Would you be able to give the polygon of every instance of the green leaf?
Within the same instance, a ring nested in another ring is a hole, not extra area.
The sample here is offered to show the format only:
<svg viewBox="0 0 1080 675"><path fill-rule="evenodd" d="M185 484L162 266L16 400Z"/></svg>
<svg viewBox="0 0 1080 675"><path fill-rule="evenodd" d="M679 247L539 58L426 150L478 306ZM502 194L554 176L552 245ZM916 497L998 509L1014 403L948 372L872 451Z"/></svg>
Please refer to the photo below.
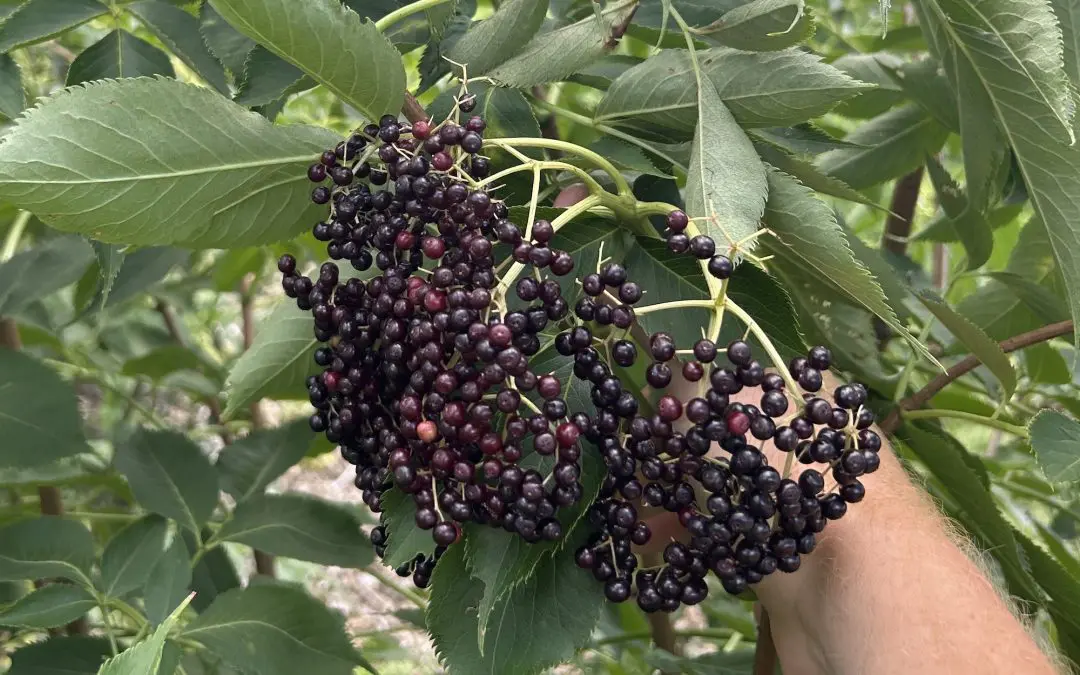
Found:
<svg viewBox="0 0 1080 675"><path fill-rule="evenodd" d="M758 141L754 143L756 151L764 162L794 177L806 186L817 192L878 208L876 203L840 180L825 174L810 161L806 161L771 143Z"/></svg>
<svg viewBox="0 0 1080 675"><path fill-rule="evenodd" d="M635 5L617 5L597 16L590 16L575 23L552 31L543 33L532 39L517 55L491 70L488 75L499 83L512 87L523 88L565 79L582 68L609 53L618 45L618 41L611 37L615 27L635 11Z"/></svg>
<svg viewBox="0 0 1080 675"><path fill-rule="evenodd" d="M623 171L645 174L668 178L671 176L658 168L648 156L638 147L612 137L604 136L588 146L589 150L606 158L619 169ZM567 158L568 163L572 163L588 170L594 170L594 166L581 158Z"/></svg>
<svg viewBox="0 0 1080 675"><path fill-rule="evenodd" d="M901 325L880 286L864 265L855 259L850 246L832 211L808 189L786 174L770 168L768 175L770 187L764 220L776 237L768 237L764 245L778 258L778 262L791 272L814 275L819 282L827 283L847 297L855 304L865 307L907 338L925 357L933 361L933 357Z"/></svg>
<svg viewBox="0 0 1080 675"><path fill-rule="evenodd" d="M707 218L700 229L722 245L734 245L758 231L768 192L765 168L751 142L720 98L712 82L703 77L699 96L697 129L695 133L685 191L687 213L693 218ZM756 247L753 240L739 246L746 252Z"/></svg>
<svg viewBox="0 0 1080 675"><path fill-rule="evenodd" d="M1071 369L1058 349L1047 343L1041 343L1024 348L1023 355L1025 366L1025 373L1033 383L1057 385L1066 385L1071 384L1073 379Z"/></svg>
<svg viewBox="0 0 1080 675"><path fill-rule="evenodd" d="M159 516L149 515L132 523L115 535L106 546L101 558L101 579L99 587L106 596L116 598L143 586L147 582L151 569L164 553L168 526L167 521Z"/></svg>
<svg viewBox="0 0 1080 675"><path fill-rule="evenodd" d="M23 467L40 466L88 450L82 430L82 422L74 389L51 369L24 353L0 348L0 372L4 373L0 385L0 438L4 438L4 451L0 458L0 466Z"/></svg>
<svg viewBox="0 0 1080 675"><path fill-rule="evenodd" d="M247 56L256 45L255 41L235 29L230 25L225 20L209 2L202 2L199 15L200 29L203 39L209 50L222 65L238 77L243 73Z"/></svg>
<svg viewBox="0 0 1080 675"><path fill-rule="evenodd" d="M603 605L602 587L586 572L576 567L573 552L581 538L568 543L562 553L543 562L529 580L518 586L497 603L491 615L483 654L478 650L476 609L482 593L482 583L469 577L461 546L451 547L436 567L432 581L432 591L427 614L427 624L438 655L451 674L464 673L471 675L513 673L517 675L531 675L570 659L576 650L588 642Z"/></svg>
<svg viewBox="0 0 1080 675"><path fill-rule="evenodd" d="M121 370L122 374L129 376L145 376L156 381L161 379L173 372L186 369L197 370L200 366L200 361L196 354L185 347L177 345L166 345L141 357L127 361Z"/></svg>
<svg viewBox="0 0 1080 675"><path fill-rule="evenodd" d="M745 264L739 266L728 282L728 296L751 315L768 336L783 358L791 358L806 353L806 342L801 336L799 323L792 301L784 287L774 277L755 266ZM727 335L735 321L728 320L728 325L721 333L721 341L741 338L744 331L740 328L735 335ZM759 356L765 353L757 339L751 336L747 339Z"/></svg>
<svg viewBox="0 0 1080 675"><path fill-rule="evenodd" d="M17 64L8 53L0 56L0 115L10 120L15 119L26 106L26 96L22 81L21 72Z"/></svg>
<svg viewBox="0 0 1080 675"><path fill-rule="evenodd" d="M253 497L239 504L232 517L217 533L217 539L242 543L272 554L321 564L352 568L362 568L373 562L373 553L368 537L361 532L361 524L349 510L314 497L298 494L267 494Z"/></svg>
<svg viewBox="0 0 1080 675"><path fill-rule="evenodd" d="M890 76L888 67L899 67L904 63L900 58L888 53L847 53L831 62L833 66L855 79L877 86L865 90L858 95L839 104L834 111L844 116L857 119L867 119L880 115L904 100L904 93L901 86Z"/></svg>
<svg viewBox="0 0 1080 675"><path fill-rule="evenodd" d="M1080 614L1080 580L1019 531L1015 531L1015 536L1025 551L1034 577L1050 598L1046 608L1057 626L1058 638L1062 648L1069 657L1075 663L1080 656Z"/></svg>
<svg viewBox="0 0 1080 675"><path fill-rule="evenodd" d="M928 156L926 162L928 172L943 209L948 217L953 221L954 230L967 252L967 269L977 269L988 261L992 252L994 243L993 235L990 225L985 216L956 183L936 158Z"/></svg>
<svg viewBox="0 0 1080 675"><path fill-rule="evenodd" d="M1067 286L1071 315L1080 321L1080 203L1074 196L1080 193L1080 146L1073 143L1073 93L1078 83L1067 80L1059 20L1074 36L1077 8L1059 6L1059 16L1056 20L1049 2L1026 2L1022 0L995 0L977 12L968 0L922 0L922 16L955 51L954 79L959 78L958 89L983 89L990 104L981 114L993 117L1014 154L1036 212L1050 234L1050 242ZM1075 43L1070 39L1070 67L1076 68Z"/></svg>
<svg viewBox="0 0 1080 675"><path fill-rule="evenodd" d="M656 650L646 653L644 658L650 667L665 672L676 672L686 675L752 675L754 666L754 650L741 649L730 653L723 651L695 657L677 657L667 652Z"/></svg>
<svg viewBox="0 0 1080 675"><path fill-rule="evenodd" d="M120 654L108 660L98 672L98 675L126 675L158 673L166 646L166 639L178 620L179 616L190 601L190 597L186 602L182 603L150 636L130 647Z"/></svg>
<svg viewBox="0 0 1080 675"><path fill-rule="evenodd" d="M648 290L643 297L642 306L681 300L701 300L710 298L706 281L697 262L688 256L675 254L669 251L665 242L649 237L638 236L634 245L629 250L623 262L630 276L643 288ZM688 348L701 338L701 326L707 326L711 313L708 308L686 308L678 310L652 312L636 318L644 330L650 334L663 330L671 334L680 348Z"/></svg>
<svg viewBox="0 0 1080 675"><path fill-rule="evenodd" d="M406 87L406 77L399 53L371 21L362 21L356 13L343 6L338 0L310 0L300 3L290 0L210 0L211 4L233 27L313 77L341 99L358 110L368 119L377 121L384 113L396 114L401 107Z"/></svg>
<svg viewBox="0 0 1080 675"><path fill-rule="evenodd" d="M29 628L51 628L64 625L79 618L95 607L97 603L94 597L82 587L63 583L53 583L45 586L27 595L0 611L0 625L15 626Z"/></svg>
<svg viewBox="0 0 1080 675"><path fill-rule="evenodd" d="M484 118L487 125L484 134L486 138L527 137L537 137L541 135L540 128L531 106L522 93L515 90L485 85L485 83L477 83L470 86L470 93L477 97L477 105L473 113ZM455 91L446 91L429 106L429 114L434 119L440 119L449 115L453 111ZM498 158L500 153L493 153L493 157Z"/></svg>
<svg viewBox="0 0 1080 675"><path fill-rule="evenodd" d="M221 93L228 95L229 90L225 72L220 62L216 60L210 52L201 34L199 20L184 10L161 0L141 0L125 8L132 13L175 55L197 74Z"/></svg>
<svg viewBox="0 0 1080 675"><path fill-rule="evenodd" d="M1008 357L1001 348L999 344L973 323L958 313L943 301L927 292L916 294L922 302L934 315L961 343L967 350L977 357L991 372L1001 384L1004 390L1003 402L1008 402L1016 388L1016 374Z"/></svg>
<svg viewBox="0 0 1080 675"><path fill-rule="evenodd" d="M228 402L223 416L230 419L241 408L264 397L292 396L297 398L306 396L305 378L316 369L312 357L317 342L313 336L310 315L296 307L296 303L286 299L261 323L251 347L239 358L230 371L225 387Z"/></svg>
<svg viewBox="0 0 1080 675"><path fill-rule="evenodd" d="M960 116L958 112L958 98L941 65L936 59L930 57L916 62L882 63L882 68L890 76L909 98L920 105L939 122L950 130L960 132L962 141L966 132L962 131ZM959 105L968 104L964 96L960 96Z"/></svg>
<svg viewBox="0 0 1080 675"><path fill-rule="evenodd" d="M249 53L235 99L236 102L247 107L252 107L269 104L285 96L302 83L308 83L309 88L315 84L303 71L259 45Z"/></svg>
<svg viewBox="0 0 1080 675"><path fill-rule="evenodd" d="M191 606L199 612L205 611L217 597L228 591L241 587L240 578L229 556L223 547L216 547L207 552L192 569L191 589L196 594ZM184 531L183 541L190 557L194 555L198 547L191 533ZM212 536L212 531L204 528L201 538L205 541Z"/></svg>
<svg viewBox="0 0 1080 675"><path fill-rule="evenodd" d="M95 80L162 75L169 77L175 76L175 72L167 54L157 48L121 29L116 29L82 52L71 64L68 71L66 82L68 86L76 85Z"/></svg>
<svg viewBox="0 0 1080 675"><path fill-rule="evenodd" d="M63 236L51 239L16 255L6 262L0 263L0 315L15 314L32 303L53 293L77 281L83 274L93 259L93 253L86 241L78 237Z"/></svg>
<svg viewBox="0 0 1080 675"><path fill-rule="evenodd" d="M108 301L116 280L123 266L126 257L122 247L91 240L98 267L98 282L94 297L87 307L87 311L103 309Z"/></svg>
<svg viewBox="0 0 1080 675"><path fill-rule="evenodd" d="M857 190L864 189L885 181L905 175L922 164L926 156L939 151L949 132L916 104L909 104L889 111L865 123L847 136L845 140L865 147L859 149L837 150L822 154L816 162L819 168Z"/></svg>
<svg viewBox="0 0 1080 675"><path fill-rule="evenodd" d="M79 635L50 637L46 640L28 645L14 651L11 655L11 668L6 675L94 675L111 652L108 641L104 638L98 638Z"/></svg>
<svg viewBox="0 0 1080 675"><path fill-rule="evenodd" d="M240 502L261 494L270 483L303 458L312 440L313 434L306 418L272 429L258 430L224 448L217 458L216 467L221 477L222 488Z"/></svg>
<svg viewBox="0 0 1080 675"><path fill-rule="evenodd" d="M590 452L587 447L581 458L582 474L580 480L584 490L583 498L571 508L560 510L558 518L563 527L564 540L530 545L515 533L482 525L470 525L466 527L465 550L467 567L471 576L483 583L483 594L477 607L478 623L478 647L481 652L486 651L485 642L489 633L491 616L499 602L520 585L529 581L539 565L560 553L589 506L594 500L607 471L598 453Z"/></svg>
<svg viewBox="0 0 1080 675"><path fill-rule="evenodd" d="M986 91L981 85L970 64L965 62L954 49L951 60L953 85L957 90L956 97L962 148L967 183L972 202L977 208L984 209L997 203L1011 167L1010 149L1001 129L993 117L986 112L992 108L992 103Z"/></svg>
<svg viewBox="0 0 1080 675"><path fill-rule="evenodd" d="M49 39L106 13L107 9L104 5L96 0L28 0L6 17L0 25L0 52L6 53L20 47Z"/></svg>
<svg viewBox="0 0 1080 675"><path fill-rule="evenodd" d="M803 0L753 0L727 11L714 25L698 30L694 34L728 47L750 51L773 51L797 45L809 39L814 34L814 23L805 8Z"/></svg>
<svg viewBox="0 0 1080 675"><path fill-rule="evenodd" d="M419 529L415 523L415 504L411 496L398 489L392 489L383 493L381 498L382 512L379 521L386 530L388 535L383 563L390 567L396 567L411 561L420 553L429 556L433 554L435 546L431 531Z"/></svg>
<svg viewBox="0 0 1080 675"><path fill-rule="evenodd" d="M1042 410L1034 417L1029 425L1032 448L1045 475L1053 482L1062 483L1080 481L1080 423L1073 419L1059 412L1051 410Z"/></svg>
<svg viewBox="0 0 1080 675"><path fill-rule="evenodd" d="M938 480L962 512L961 521L970 532L977 537L983 549L991 552L1001 565L1011 594L1034 602L1038 595L1035 583L1020 556L1016 540L989 492L983 485L978 475L964 458L965 451L962 445L949 442L936 434L909 423L904 425L898 434L908 449L915 454Z"/></svg>
<svg viewBox="0 0 1080 675"><path fill-rule="evenodd" d="M1058 295L1045 286L1018 274L1010 272L996 272L985 274L990 278L1000 282L1009 288L1023 304L1042 320L1046 324L1059 322L1069 318L1068 310Z"/></svg>
<svg viewBox="0 0 1080 675"><path fill-rule="evenodd" d="M180 633L182 637L201 643L227 663L245 671L265 675L294 675L298 673L317 673L321 675L352 675L354 666L364 663L352 646L345 632L342 617L300 589L284 585L266 583L230 591L220 596Z"/></svg>
<svg viewBox="0 0 1080 675"><path fill-rule="evenodd" d="M608 54L582 68L567 78L570 81L597 89L606 90L615 79L632 67L641 63L642 59L633 56L621 54Z"/></svg>
<svg viewBox="0 0 1080 675"><path fill-rule="evenodd" d="M315 128L276 126L207 89L162 78L100 82L62 91L20 119L0 147L0 195L59 229L83 233L104 242L156 245L174 243L198 247L223 247L266 243L294 235L318 210L308 197L310 185L304 169L318 152L336 141L336 134ZM88 109L96 112L90 118L82 113ZM48 155L48 163L36 159Z"/></svg>
<svg viewBox="0 0 1080 675"><path fill-rule="evenodd" d="M80 522L48 516L21 521L0 528L0 580L17 580L47 578L66 578L90 587L89 573L94 560L94 541L89 531Z"/></svg>
<svg viewBox="0 0 1080 675"><path fill-rule="evenodd" d="M141 430L116 450L115 464L128 480L138 502L149 510L177 521L180 525L194 532L208 519L217 504L218 480L215 470L198 446L181 434L176 432Z"/></svg>
<svg viewBox="0 0 1080 675"><path fill-rule="evenodd" d="M123 255L109 295L104 301L104 307L114 307L136 297L141 297L148 292L152 292L174 267L185 264L191 255L189 251L170 247L152 247L138 250L132 253L123 254L116 251L110 255Z"/></svg>
<svg viewBox="0 0 1080 675"><path fill-rule="evenodd" d="M143 591L145 608L148 619L155 625L159 624L181 603L188 593L188 589L192 582L192 574L191 559L184 543L180 537L175 537L151 569Z"/></svg>
<svg viewBox="0 0 1080 675"><path fill-rule="evenodd" d="M826 113L839 102L857 94L869 86L850 77L811 54L792 49L768 53L752 53L719 47L698 52L703 75L711 80L721 98L740 124L750 126L786 126L799 123ZM648 133L659 131L662 138L674 131L690 136L694 131L697 119L697 89L690 60L685 50L665 50L623 73L613 82L596 109L597 122L611 122Z"/></svg>
<svg viewBox="0 0 1080 675"><path fill-rule="evenodd" d="M450 50L448 56L452 61L466 65L470 76L486 73L522 50L543 24L548 8L548 0L510 0L501 5L489 18L473 24L456 42Z"/></svg>
<svg viewBox="0 0 1080 675"><path fill-rule="evenodd" d="M777 127L753 128L748 131L755 140L766 142L779 148L790 154L803 158L817 155L831 150L842 149L852 149L863 147L846 139L836 138L810 122L789 127Z"/></svg>

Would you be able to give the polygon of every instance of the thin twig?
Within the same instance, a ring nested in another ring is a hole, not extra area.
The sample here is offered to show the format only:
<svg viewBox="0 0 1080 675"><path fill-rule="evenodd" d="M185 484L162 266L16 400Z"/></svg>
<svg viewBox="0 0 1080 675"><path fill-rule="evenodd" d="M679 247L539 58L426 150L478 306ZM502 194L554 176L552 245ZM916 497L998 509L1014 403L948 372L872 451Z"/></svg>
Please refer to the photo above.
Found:
<svg viewBox="0 0 1080 675"><path fill-rule="evenodd" d="M911 230L924 171L924 167L920 167L899 179L895 184L890 209L890 214L886 221L885 230L882 241L882 248L896 254L901 255L905 253Z"/></svg>
<svg viewBox="0 0 1080 675"><path fill-rule="evenodd" d="M402 112L408 120L412 123L420 121L425 121L429 119L427 114L423 107L412 93L406 92L402 108Z"/></svg>
<svg viewBox="0 0 1080 675"><path fill-rule="evenodd" d="M899 427L901 412L907 410L912 410L922 407L936 394L952 382L979 366L981 362L977 356L970 355L950 368L913 395L901 401L882 423L881 428L887 433L892 433ZM1064 320L1010 338L1000 343L1001 350L1008 353L1072 333L1074 329L1072 320Z"/></svg>

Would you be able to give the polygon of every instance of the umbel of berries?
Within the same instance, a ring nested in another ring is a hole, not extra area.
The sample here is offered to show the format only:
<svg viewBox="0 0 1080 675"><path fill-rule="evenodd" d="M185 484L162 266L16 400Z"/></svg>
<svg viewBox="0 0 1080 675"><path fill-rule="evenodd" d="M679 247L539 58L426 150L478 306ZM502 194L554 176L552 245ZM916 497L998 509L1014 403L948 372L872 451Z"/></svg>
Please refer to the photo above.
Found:
<svg viewBox="0 0 1080 675"><path fill-rule="evenodd" d="M310 426L327 437L356 468L356 484L372 511L381 511L383 493L393 486L412 497L417 527L431 531L436 547L434 557L420 556L397 570L425 587L438 556L461 537L463 524L503 528L530 542L558 540L565 533L559 511L582 500L580 436L594 427L592 418L568 409L559 378L533 369L530 361L541 349L543 332L570 320L571 310L557 279L574 271L574 258L551 245L555 228L543 219L530 224L528 238L497 197L473 185L489 173L488 159L482 155L485 122L475 115L464 122L402 124L390 115L318 157L307 173L315 184L312 201L329 206L326 218L313 225L313 237L324 242L330 259L310 277L301 273L292 255L279 260L283 291L313 317L315 338L321 343L313 357L322 372L307 379L308 397L315 409ZM500 288L495 250L504 250L525 269L511 289ZM371 539L381 557L394 535L379 526ZM533 453L549 459L553 466L543 473L520 462ZM499 296L508 290L517 298L512 311ZM336 261L346 261L359 276L348 276Z"/></svg>

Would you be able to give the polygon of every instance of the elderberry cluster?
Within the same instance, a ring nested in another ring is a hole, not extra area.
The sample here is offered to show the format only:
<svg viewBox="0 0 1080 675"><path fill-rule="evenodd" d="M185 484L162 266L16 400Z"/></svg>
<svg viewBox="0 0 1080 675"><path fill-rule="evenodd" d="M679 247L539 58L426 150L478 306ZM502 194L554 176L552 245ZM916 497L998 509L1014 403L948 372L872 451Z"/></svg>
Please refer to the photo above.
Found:
<svg viewBox="0 0 1080 675"><path fill-rule="evenodd" d="M583 419L570 413L557 377L533 370L529 361L541 348L540 332L569 318L569 306L556 279L573 271L574 259L549 245L556 229L543 219L531 224L527 237L508 217L508 209L477 183L490 171L488 159L482 156L484 121L475 115L463 125L449 120L436 127L422 120L407 126L388 116L325 153L308 169L314 203L331 205L329 216L312 227L315 238L326 243L331 260L346 260L367 278L346 278L336 262L325 262L314 280L300 273L295 258L286 254L279 262L284 292L314 317L314 336L322 343L313 356L322 372L307 379L312 428L340 446L343 457L356 466L356 484L372 511L381 511L383 493L393 485L413 498L416 526L430 531L437 546L435 557L420 556L397 570L422 587L428 584L437 556L460 537L462 524L472 522L505 528L531 542L559 539L564 534L558 511L582 499L579 434ZM497 275L493 249L506 245L525 274L512 287L519 302L511 312ZM527 450L558 460L548 477L519 463ZM371 535L378 555L385 554L388 532L380 526ZM475 102L469 97L458 106L467 113Z"/></svg>
<svg viewBox="0 0 1080 675"><path fill-rule="evenodd" d="M844 384L833 392L834 405L819 395L832 356L825 347L815 347L789 364L789 373L801 391L787 392L783 376L767 372L744 340L735 340L721 350L708 338L692 345L693 358L680 365L683 379L700 387L700 394L685 401L666 392L657 400L655 414L644 415L622 398L593 346L589 322L600 323L601 301L614 299L608 288L618 286L617 298L631 303L641 296L626 282L626 271L615 264L584 280L586 295L574 310L584 324L560 335L555 343L560 352L575 359L574 375L592 383L598 423L585 436L598 445L609 471L597 500L587 512L593 534L576 553L576 562L604 583L606 598L621 603L634 595L643 611L673 611L683 604L694 605L708 597L707 574L712 570L726 591L737 595L775 571L795 572L829 521L844 517L848 504L861 501L866 491L858 478L878 469L881 440L871 428L873 415L864 405L868 393L861 384ZM733 270L729 257L716 253L714 241L706 235L686 236L687 217L679 210L668 215L669 249L708 261L707 268L716 278L727 279ZM647 544L652 535L642 505L676 513L686 536L665 546L661 567L641 568L633 547ZM649 337L648 385L662 393L673 382L677 345L670 335L661 331ZM796 481L769 464L760 446L771 441L780 451L793 452L800 462L825 466L804 469ZM632 342L618 341L610 345L611 360L627 368L635 363L638 351ZM757 389L758 405L732 400L745 389ZM832 476L837 492L826 488L826 478ZM791 411L793 399L802 405Z"/></svg>

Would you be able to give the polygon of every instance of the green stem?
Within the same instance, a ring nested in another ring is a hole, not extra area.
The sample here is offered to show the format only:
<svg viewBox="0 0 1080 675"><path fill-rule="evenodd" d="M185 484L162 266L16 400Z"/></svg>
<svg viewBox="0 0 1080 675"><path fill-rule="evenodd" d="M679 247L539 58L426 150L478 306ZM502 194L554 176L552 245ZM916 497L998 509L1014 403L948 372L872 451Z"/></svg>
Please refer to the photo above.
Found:
<svg viewBox="0 0 1080 675"><path fill-rule="evenodd" d="M1030 438L1026 428L1008 423L998 419L991 418L976 414L962 411L939 409L922 409L902 412L902 418L908 420L946 418L963 420L1009 433L1024 439Z"/></svg>
<svg viewBox="0 0 1080 675"><path fill-rule="evenodd" d="M493 145L497 147L536 147L557 150L586 159L599 168L609 174L616 186L620 196L632 195L632 189L619 170L608 160L601 155L575 144L560 140L541 138L515 137L486 140L484 145Z"/></svg>
<svg viewBox="0 0 1080 675"><path fill-rule="evenodd" d="M29 211L20 211L6 236L3 247L0 251L0 263L6 262L13 257L17 248L22 235L32 215Z"/></svg>
<svg viewBox="0 0 1080 675"><path fill-rule="evenodd" d="M1080 523L1080 512L1064 504L1058 502L1047 496L1042 494L1037 491L1021 485L1010 482L1001 482L996 484L1015 494L1022 496L1051 508L1058 510L1074 519L1078 523Z"/></svg>
<svg viewBox="0 0 1080 675"><path fill-rule="evenodd" d="M141 518L142 514L118 513L96 512L68 511L63 514L66 518L100 521L110 521L127 522L137 520Z"/></svg>
<svg viewBox="0 0 1080 675"><path fill-rule="evenodd" d="M568 208L552 221L553 228L556 232L564 225L582 213L603 203L604 199L601 195L593 194ZM498 293L504 293L515 281L526 265L522 263L515 262L503 277L498 288ZM531 228L531 222L526 226Z"/></svg>
<svg viewBox="0 0 1080 675"><path fill-rule="evenodd" d="M800 407L802 402L799 394L801 389L796 381L791 375L782 358L765 332L753 318L742 308L729 298L724 298L724 306L748 327L762 345L777 371L784 378L790 398L794 399L795 405Z"/></svg>
<svg viewBox="0 0 1080 675"><path fill-rule="evenodd" d="M402 7L386 15L374 23L376 28L381 32L385 32L388 27L416 13L427 10L446 3L451 0L418 0Z"/></svg>
<svg viewBox="0 0 1080 675"><path fill-rule="evenodd" d="M476 183L476 188L491 184L509 175L525 171L535 170L537 166L542 170L552 169L557 170L563 170L573 173L587 185L591 193L598 194L606 191L597 181L585 171L579 167L564 162L552 161L540 161L530 160L529 162L517 165L503 170Z"/></svg>
<svg viewBox="0 0 1080 675"><path fill-rule="evenodd" d="M672 309L689 308L716 308L716 303L711 300L681 300L650 305L634 308L634 314L638 316L645 315L654 312Z"/></svg>
<svg viewBox="0 0 1080 675"><path fill-rule="evenodd" d="M910 355L901 372L894 395L894 401L898 402L904 399L907 395L906 391L909 383L911 375L920 361L919 352L912 346ZM925 344L930 334L934 321L934 316L929 316L917 339L919 343Z"/></svg>
<svg viewBox="0 0 1080 675"><path fill-rule="evenodd" d="M420 609L427 609L427 600L410 589L399 584L383 570L377 562L362 571L373 576L389 588L397 592L410 601Z"/></svg>
<svg viewBox="0 0 1080 675"><path fill-rule="evenodd" d="M111 655L116 656L119 654L119 650L118 646L109 617L109 612L107 607L104 603L100 603L99 608L101 612L105 631L108 638Z"/></svg>
<svg viewBox="0 0 1080 675"><path fill-rule="evenodd" d="M115 598L110 598L106 599L102 598L103 602L108 606L119 611L141 629L148 621L140 612L130 605L122 600Z"/></svg>

